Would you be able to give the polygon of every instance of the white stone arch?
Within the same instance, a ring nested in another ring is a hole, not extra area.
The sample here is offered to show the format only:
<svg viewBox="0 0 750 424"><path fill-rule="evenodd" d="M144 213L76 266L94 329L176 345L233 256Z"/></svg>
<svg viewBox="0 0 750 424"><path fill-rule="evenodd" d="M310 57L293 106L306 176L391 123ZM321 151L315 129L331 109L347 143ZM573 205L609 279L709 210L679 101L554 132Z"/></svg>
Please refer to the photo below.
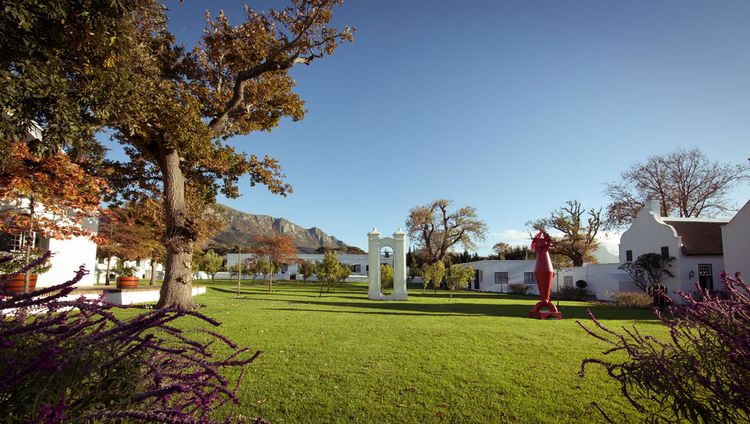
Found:
<svg viewBox="0 0 750 424"><path fill-rule="evenodd" d="M406 290L406 253L405 238L406 234L400 230L394 233L392 237L380 237L380 233L374 228L368 235L368 250L369 284L368 297L373 300L407 300L408 296ZM383 246L390 246L393 250L394 274L394 284L393 293L388 296L383 295L381 291L380 272L380 251Z"/></svg>

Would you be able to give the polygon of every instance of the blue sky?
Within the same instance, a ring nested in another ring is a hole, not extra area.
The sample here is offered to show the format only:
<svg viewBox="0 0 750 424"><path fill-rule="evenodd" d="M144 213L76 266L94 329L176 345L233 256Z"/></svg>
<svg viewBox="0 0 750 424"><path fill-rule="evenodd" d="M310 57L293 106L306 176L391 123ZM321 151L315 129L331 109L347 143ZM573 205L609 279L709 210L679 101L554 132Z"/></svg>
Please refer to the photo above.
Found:
<svg viewBox="0 0 750 424"><path fill-rule="evenodd" d="M452 199L457 207L473 205L490 230L479 252L485 255L496 241L521 242L527 220L543 217L569 200L578 199L586 208L605 206L604 183L617 180L621 171L651 155L667 153L681 147L702 149L713 161L746 163L750 151L750 0L639 0L617 1L600 0L434 1L349 1L335 12L335 23L358 27L354 43L341 46L332 57L292 71L308 112L303 122L284 121L274 132L238 137L232 142L251 153L279 158L295 192L286 198L271 195L262 187L243 186L241 198L220 201L238 210L286 218L305 227L316 226L352 245L366 248L366 234L373 226L388 234L403 226L410 208L438 198ZM203 11L223 9L234 23L243 17L242 1L188 1L183 4L168 2L171 29L181 42L194 45L203 27ZM732 191L731 198L739 208L750 196L750 184ZM249 2L253 8L282 7L285 2Z"/></svg>

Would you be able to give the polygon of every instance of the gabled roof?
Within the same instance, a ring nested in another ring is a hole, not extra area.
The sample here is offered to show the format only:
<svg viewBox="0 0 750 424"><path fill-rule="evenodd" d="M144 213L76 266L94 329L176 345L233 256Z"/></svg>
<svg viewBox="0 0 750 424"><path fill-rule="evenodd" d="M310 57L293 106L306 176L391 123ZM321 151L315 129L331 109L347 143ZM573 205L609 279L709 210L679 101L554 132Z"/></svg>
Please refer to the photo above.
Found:
<svg viewBox="0 0 750 424"><path fill-rule="evenodd" d="M673 227L682 240L682 251L685 256L698 255L723 255L721 227L727 223L727 221L721 220L700 220L685 218L684 219L663 217L663 222Z"/></svg>

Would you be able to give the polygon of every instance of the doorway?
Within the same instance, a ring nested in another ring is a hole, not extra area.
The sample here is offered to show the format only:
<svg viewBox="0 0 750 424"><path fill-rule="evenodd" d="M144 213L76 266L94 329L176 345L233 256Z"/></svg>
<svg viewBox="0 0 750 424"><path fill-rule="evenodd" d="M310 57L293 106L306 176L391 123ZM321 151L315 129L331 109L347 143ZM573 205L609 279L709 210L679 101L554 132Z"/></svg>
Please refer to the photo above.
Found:
<svg viewBox="0 0 750 424"><path fill-rule="evenodd" d="M699 264L698 269L699 283L702 290L706 290L713 291L713 285L712 264Z"/></svg>

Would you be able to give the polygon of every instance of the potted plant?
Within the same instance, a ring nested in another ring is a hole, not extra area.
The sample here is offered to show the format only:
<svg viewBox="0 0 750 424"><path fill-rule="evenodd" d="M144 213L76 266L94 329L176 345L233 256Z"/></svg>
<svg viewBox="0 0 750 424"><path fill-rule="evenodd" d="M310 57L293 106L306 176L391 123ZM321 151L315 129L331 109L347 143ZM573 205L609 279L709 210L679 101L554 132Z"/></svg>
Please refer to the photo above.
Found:
<svg viewBox="0 0 750 424"><path fill-rule="evenodd" d="M51 264L48 259L29 268L26 272L11 276L12 274L16 274L24 268L26 263L33 263L42 257L46 252L39 249L30 249L27 260L27 252L0 253L0 257L10 257L11 260L0 263L0 281L2 281L2 291L9 293L24 293L25 281L25 274L29 274L28 292L34 291L36 286L37 276L46 272L51 268Z"/></svg>
<svg viewBox="0 0 750 424"><path fill-rule="evenodd" d="M125 266L123 259L118 259L116 265L113 270L118 276L116 280L116 287L121 289L132 288L137 288L139 283L139 278L135 276L137 269L135 266Z"/></svg>

